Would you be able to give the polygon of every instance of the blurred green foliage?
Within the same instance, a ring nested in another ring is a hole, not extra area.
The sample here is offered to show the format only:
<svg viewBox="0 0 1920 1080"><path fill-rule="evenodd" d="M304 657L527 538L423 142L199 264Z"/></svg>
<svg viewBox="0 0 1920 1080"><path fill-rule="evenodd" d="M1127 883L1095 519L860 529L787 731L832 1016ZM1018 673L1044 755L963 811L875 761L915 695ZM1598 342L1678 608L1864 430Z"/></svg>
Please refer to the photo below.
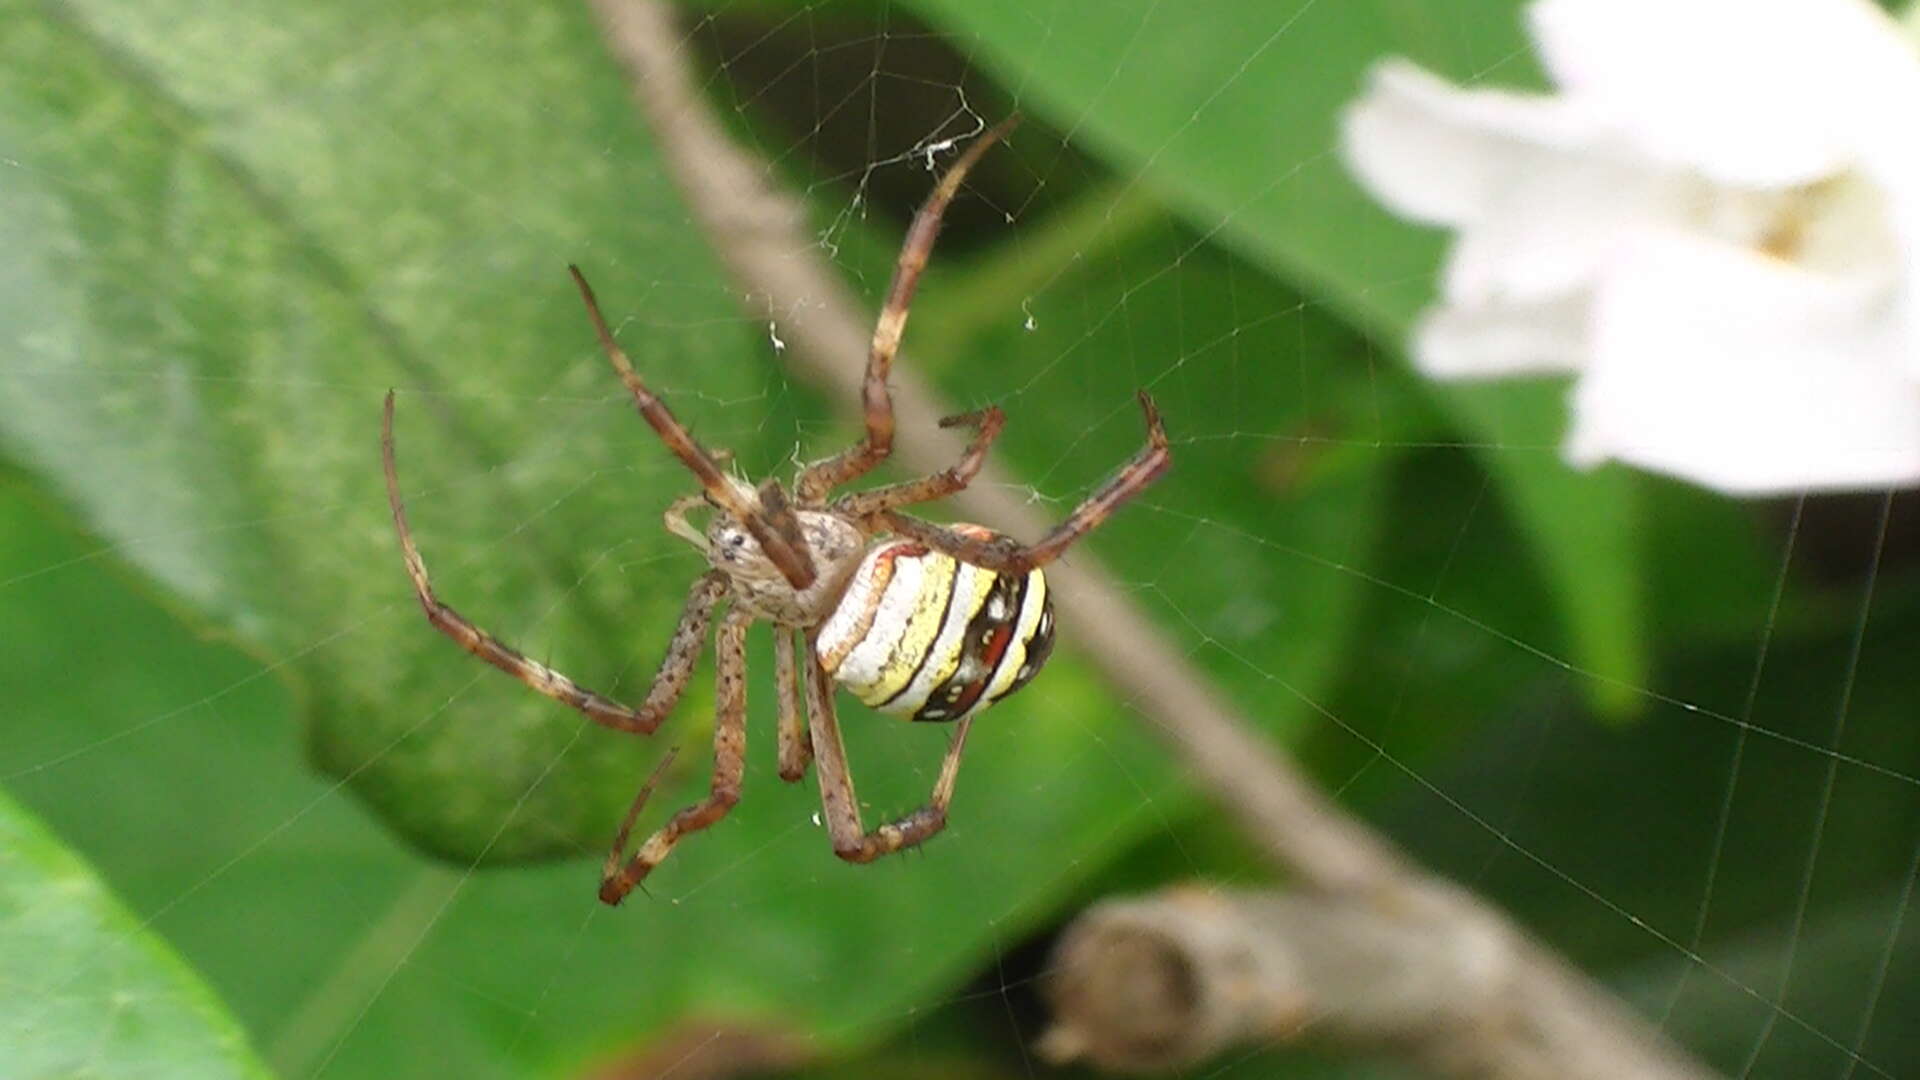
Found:
<svg viewBox="0 0 1920 1080"><path fill-rule="evenodd" d="M1035 939L1096 893L1202 875L1250 885L1271 872L1222 826L1132 710L1066 642L1045 678L991 714L971 744L950 833L915 857L843 867L811 820L814 794L773 776L765 637L756 634L748 794L727 823L686 843L640 897L609 913L592 898L599 854L633 789L666 745L682 746L670 798L704 787L709 696L700 682L658 740L608 734L467 660L422 624L401 575L379 482L379 398L399 388L398 454L416 531L446 599L591 686L632 697L649 678L698 557L656 527L658 509L689 485L617 392L561 270L582 263L638 365L697 431L760 476L850 439L852 410L796 382L692 225L585 10L573 4L41 5L0 1L0 446L15 470L0 475L0 783L96 865L137 918L108 916L99 943L38 943L0 922L0 951L72 968L0 1014L0 1038L38 1045L36 999L93 1009L80 951L177 949L221 996L271 1067L285 1076L562 1075L647 1056L697 1022L766 1034L833 1075L1020 1075L1034 1019ZM884 283L902 220L929 182L913 140L962 133L955 87L988 118L1019 106L1031 119L963 200L918 300L908 349L955 403L1008 409L1000 452L1036 498L1062 512L1138 443L1131 388L1152 388L1175 435L1177 469L1090 544L1163 628L1260 725L1431 862L1492 894L1730 1069L1770 1025L1755 1076L1833 1071L1852 1047L1878 1070L1916 1066L1914 932L1901 922L1920 822L1920 758L1905 667L1920 621L1903 505L1876 578L1866 575L1878 504L1749 509L1617 470L1577 475L1558 463L1559 388L1542 384L1436 391L1404 370L1395 343L1427 291L1438 239L1388 220L1345 180L1332 149L1333 116L1373 57L1402 52L1460 78L1529 79L1512 3L1477 4L1456 18L1415 3L1158 5L924 1L889 5L713 5L686 40L729 122L810 199L822 246L870 301ZM944 739L847 710L851 750L871 821L923 797ZM186 1054L222 1027L179 1025L175 993L142 994L156 1047ZM7 862L0 894L56 890ZM1361 1076L1347 1062L1288 1060L1301 1074ZM1255 1055L1226 1074L1263 1075L1275 1062Z"/></svg>
<svg viewBox="0 0 1920 1080"><path fill-rule="evenodd" d="M248 1048L245 1035L187 965L110 896L91 871L17 804L0 793L0 970L6 971L4 1005L0 1005L0 1044L8 1048L7 1071L22 1076L137 1075L156 1077L264 1077L270 1075Z"/></svg>

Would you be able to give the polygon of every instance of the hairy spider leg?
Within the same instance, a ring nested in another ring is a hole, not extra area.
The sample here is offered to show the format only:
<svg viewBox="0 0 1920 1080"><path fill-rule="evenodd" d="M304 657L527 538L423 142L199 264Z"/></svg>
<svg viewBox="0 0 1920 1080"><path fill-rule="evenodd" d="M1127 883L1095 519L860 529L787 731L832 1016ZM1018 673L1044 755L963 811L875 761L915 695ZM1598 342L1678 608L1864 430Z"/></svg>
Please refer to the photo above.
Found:
<svg viewBox="0 0 1920 1080"><path fill-rule="evenodd" d="M808 720L814 746L824 816L835 853L848 862L863 863L921 844L945 827L959 766L973 719L972 715L958 721L927 804L910 813L867 832L864 826L835 710L833 679L818 661L813 633L808 632L806 656Z"/></svg>
<svg viewBox="0 0 1920 1080"><path fill-rule="evenodd" d="M743 525L795 590L812 586L816 573L810 554L797 528L785 530L768 521L758 500L750 500L737 483L727 476L656 395L646 387L623 350L618 346L600 310L594 292L577 266L569 264L569 271L579 291L603 351L632 396L638 411L675 456L693 473L713 503Z"/></svg>
<svg viewBox="0 0 1920 1080"><path fill-rule="evenodd" d="M1118 507L1150 485L1170 464L1170 445L1157 408L1150 396L1141 390L1137 395L1147 423L1148 443L1036 544L1023 547L1008 542L1004 537L985 538L933 524L889 509L874 513L873 524L920 542L961 560L1001 573L1022 573L1051 563L1081 537L1099 527Z"/></svg>
<svg viewBox="0 0 1920 1080"><path fill-rule="evenodd" d="M974 164L1020 122L1016 113L978 137L943 176L911 222L875 329L862 389L866 431L863 440L837 455L808 466L796 480L796 497L802 506L821 506L830 490L862 476L890 455L895 427L892 400L886 383L905 328L915 290L935 244L945 210Z"/></svg>
<svg viewBox="0 0 1920 1080"><path fill-rule="evenodd" d="M834 500L832 510L857 519L865 519L884 510L945 497L965 489L983 465L989 449L1004 425L1004 414L996 405L983 409L942 419L939 425L944 428L972 426L977 432L956 464L945 471L917 479L844 495Z"/></svg>
<svg viewBox="0 0 1920 1080"><path fill-rule="evenodd" d="M777 626L774 630L775 679L777 688L778 775L786 782L797 782L803 778L814 754L800 696L799 671L795 655L796 631Z"/></svg>
<svg viewBox="0 0 1920 1080"><path fill-rule="evenodd" d="M691 588L664 660L641 708L635 709L581 686L567 676L522 654L441 601L433 591L425 564L410 531L397 476L393 430L395 395L389 390L384 402L381 447L389 502L406 569L416 595L430 623L464 649L543 694L573 708L604 725L618 730L651 734L681 696L701 650L713 607L726 592L726 577L716 570L700 577Z"/></svg>
<svg viewBox="0 0 1920 1080"><path fill-rule="evenodd" d="M754 617L742 608L734 607L723 617L715 639L716 677L713 768L708 797L677 812L641 845L623 867L619 865L630 829L648 793L644 788L624 822L605 866L599 897L605 904L616 905L666 857L683 836L715 825L736 805L740 797L746 745L745 648L746 632Z"/></svg>

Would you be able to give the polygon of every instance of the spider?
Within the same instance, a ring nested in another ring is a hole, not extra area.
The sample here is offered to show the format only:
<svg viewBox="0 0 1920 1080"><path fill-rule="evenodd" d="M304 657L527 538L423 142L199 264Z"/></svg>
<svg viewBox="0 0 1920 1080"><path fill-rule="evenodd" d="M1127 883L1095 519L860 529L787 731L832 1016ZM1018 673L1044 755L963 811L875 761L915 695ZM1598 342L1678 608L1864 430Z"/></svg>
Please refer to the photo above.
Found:
<svg viewBox="0 0 1920 1080"><path fill-rule="evenodd" d="M1043 568L1159 476L1171 461L1167 437L1152 398L1139 391L1148 444L1039 542L1027 547L976 524L944 527L900 513L902 507L946 497L968 486L1004 422L995 406L940 421L942 427L971 427L971 442L951 469L915 480L829 497L833 489L862 477L890 455L895 426L887 380L921 271L928 261L945 210L971 167L1013 124L1010 119L976 140L938 182L910 225L873 337L863 388L865 436L850 448L800 469L789 492L775 479L755 487L723 469L645 385L615 341L582 272L569 268L601 346L647 423L698 480L702 491L675 500L664 513L665 528L703 552L711 568L694 582L656 678L638 709L612 700L510 647L438 599L407 523L394 458L392 391L385 396L381 452L390 505L408 577L430 623L472 654L608 728L650 735L671 711L693 672L716 610L724 604L715 640L717 685L713 773L707 798L680 810L627 857L629 835L667 761L663 760L632 802L604 864L599 899L619 904L685 836L719 822L738 801L744 768L746 635L750 623L767 619L774 627L779 776L797 782L816 758L825 820L836 855L859 864L921 843L944 827L969 726L980 711L1024 686L1049 657L1055 627ZM927 805L870 831L864 827L835 712L835 682L878 711L957 724ZM711 512L703 530L686 516L701 507Z"/></svg>

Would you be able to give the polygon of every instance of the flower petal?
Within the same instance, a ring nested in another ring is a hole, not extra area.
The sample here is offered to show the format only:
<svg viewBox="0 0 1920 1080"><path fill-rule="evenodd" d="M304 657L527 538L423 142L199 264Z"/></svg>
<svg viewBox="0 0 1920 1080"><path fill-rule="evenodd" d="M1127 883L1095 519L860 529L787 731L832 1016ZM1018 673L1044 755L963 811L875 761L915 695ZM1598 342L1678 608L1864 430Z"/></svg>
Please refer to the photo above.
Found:
<svg viewBox="0 0 1920 1080"><path fill-rule="evenodd" d="M1920 167L1907 173L1913 179L1895 178L1884 187L1887 234L1885 239L1893 250L1894 261L1888 272L1893 280L1891 291L1906 329L1905 370L1909 378L1920 381Z"/></svg>
<svg viewBox="0 0 1920 1080"><path fill-rule="evenodd" d="M1729 183L1771 188L1805 183L1845 168L1904 127L1901 116L1920 95L1920 59L1888 18L1866 0L1538 0L1528 12L1533 34L1544 63L1559 86L1597 112L1649 155Z"/></svg>
<svg viewBox="0 0 1920 1080"><path fill-rule="evenodd" d="M1884 293L1802 271L1764 256L1676 234L1649 231L1633 237L1631 259L1595 294L1593 356L1574 396L1575 423L1565 452L1577 465L1617 459L1733 494L1754 494L1899 486L1920 481L1920 386L1906 374L1906 322Z"/></svg>
<svg viewBox="0 0 1920 1080"><path fill-rule="evenodd" d="M1554 98L1501 91L1460 89L1404 60L1383 61L1372 70L1366 90L1347 108L1342 119L1342 149L1349 168L1378 198L1401 215L1432 224L1455 224L1482 219L1497 209L1513 178L1537 169L1540 158L1577 148L1590 139L1592 129L1574 110Z"/></svg>
<svg viewBox="0 0 1920 1080"><path fill-rule="evenodd" d="M1565 298L1540 304L1438 305L1424 313L1413 335L1414 362L1424 374L1438 378L1476 378L1579 371L1587 354L1588 304L1584 298Z"/></svg>
<svg viewBox="0 0 1920 1080"><path fill-rule="evenodd" d="M1551 301L1586 289L1626 223L1650 219L1679 220L1688 212L1682 179L1610 151L1596 122L1564 100L1496 91L1459 89L1405 62L1391 61L1375 67L1368 89L1345 114L1343 147L1350 168L1379 198L1406 217L1461 228L1442 283L1448 301L1476 308Z"/></svg>
<svg viewBox="0 0 1920 1080"><path fill-rule="evenodd" d="M1463 224L1442 277L1442 292L1450 301L1474 305L1539 302L1584 292L1594 284L1602 268L1613 260L1620 236L1635 224L1668 224L1678 227L1687 219L1687 187L1682 178L1652 171L1598 153L1543 156L1527 170L1508 176L1499 202L1480 220Z"/></svg>

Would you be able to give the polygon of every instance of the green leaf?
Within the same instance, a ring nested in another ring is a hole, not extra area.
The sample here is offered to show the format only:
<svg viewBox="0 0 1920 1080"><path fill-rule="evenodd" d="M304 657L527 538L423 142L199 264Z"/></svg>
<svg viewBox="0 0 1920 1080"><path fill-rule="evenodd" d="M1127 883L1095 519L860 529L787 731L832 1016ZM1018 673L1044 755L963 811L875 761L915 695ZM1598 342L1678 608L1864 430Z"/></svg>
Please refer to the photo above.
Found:
<svg viewBox="0 0 1920 1080"><path fill-rule="evenodd" d="M1861 1071L1908 1076L1920 1053L1905 1018L1920 995L1920 968L1907 961L1914 951L1911 903L1917 865L1912 820L1916 782L1910 657L1920 643L1913 592L1882 581L1874 588L1873 631L1860 642L1858 622L1774 635L1757 682L1751 641L1673 650L1662 676L1697 706L1663 706L1656 722L1616 731L1578 722L1579 703L1552 689L1456 746L1453 760L1428 763L1425 789L1402 787L1378 810L1382 825L1443 874L1468 883L1590 971L1628 975L1628 996L1705 1058L1707 1065L1733 1075L1763 1049L1755 1075L1803 1076L1842 1072L1857 1053Z"/></svg>
<svg viewBox="0 0 1920 1080"><path fill-rule="evenodd" d="M423 847L451 855L529 856L568 848L567 838L600 836L648 754L635 740L560 759L578 732L539 701L493 684L463 694L457 652L422 630L398 569L376 454L381 395L398 385L401 474L424 550L446 596L535 652L550 652L591 683L633 685L665 638L693 561L624 548L635 507L649 517L685 483L618 400L563 272L570 257L598 274L643 369L672 357L700 372L694 383L663 373L663 390L694 390L689 402L764 399L770 392L765 368L736 363L747 337L706 253L634 135L630 109L586 19L565 6L419 18L368 5L309 10L294 28L272 4L214 9L30 8L0 21L10 62L0 76L0 145L32 169L8 169L10 278L0 302L20 363L0 404L0 439L176 595L303 684L315 754ZM729 439L749 463L774 456L763 430L742 425ZM645 251L671 274L633 274L619 251ZM359 63L380 49L406 52L407 63Z"/></svg>
<svg viewBox="0 0 1920 1080"><path fill-rule="evenodd" d="M242 1031L192 969L158 936L114 899L83 860L10 798L0 791L0 972L0 1056L11 1075L24 1076L261 1077L270 1075L254 1055Z"/></svg>
<svg viewBox="0 0 1920 1080"><path fill-rule="evenodd" d="M1586 473L1571 472L1550 449L1557 441L1561 422L1557 405L1560 387L1554 383L1524 382L1508 385L1481 383L1453 387L1445 395L1456 417L1466 418L1496 448L1482 456L1540 565L1543 578L1552 586L1566 625L1567 655L1585 678L1582 688L1602 717L1624 718L1641 707L1650 650L1642 594L1646 560L1641 549L1639 502L1634 478L1617 465Z"/></svg>
<svg viewBox="0 0 1920 1080"><path fill-rule="evenodd" d="M1392 220L1357 188L1339 163L1336 132L1339 109L1359 91L1367 66L1392 54L1404 55L1462 80L1527 83L1517 2L1439 6L1376 0L1335 4L1242 0L1208 5L1203 19L1184 6L1129 0L1090 6L1055 0L918 0L916 6L1024 97L1020 105L1073 129L1078 142L1099 152L1131 181L1165 196L1201 229L1296 283L1362 331L1398 346L1427 297L1440 250L1437 235ZM1561 609L1570 661L1585 672L1591 699L1613 715L1630 705L1646 673L1638 518L1629 480L1615 470L1574 473L1552 453L1564 421L1557 393L1537 384L1433 387L1432 391L1455 425L1475 444L1504 501L1520 519Z"/></svg>
<svg viewBox="0 0 1920 1080"><path fill-rule="evenodd" d="M1646 964L1632 971L1623 995L1650 1013L1672 1009L1668 1030L1708 1062L1732 1073L1751 1065L1751 1075L1810 1076L1849 1071L1904 1077L1920 1067L1920 1051L1904 1018L1916 1015L1920 999L1920 935L1892 931L1911 924L1911 884L1818 906L1803 923L1789 914L1718 942L1706 953L1711 972L1691 960ZM1793 1014L1783 1018L1773 1005L1746 990L1782 985L1781 940L1796 942L1790 987L1778 1007Z"/></svg>

